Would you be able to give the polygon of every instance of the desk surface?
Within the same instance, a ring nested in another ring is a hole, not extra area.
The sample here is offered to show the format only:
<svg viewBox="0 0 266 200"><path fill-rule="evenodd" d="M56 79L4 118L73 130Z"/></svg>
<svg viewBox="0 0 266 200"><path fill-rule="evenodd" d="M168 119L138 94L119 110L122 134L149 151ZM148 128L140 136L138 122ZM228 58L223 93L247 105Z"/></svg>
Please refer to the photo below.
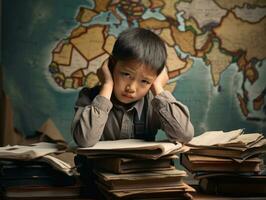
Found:
<svg viewBox="0 0 266 200"><path fill-rule="evenodd" d="M204 194L200 193L197 193L193 194L193 196L194 200L266 200L266 197L228 197L213 195Z"/></svg>

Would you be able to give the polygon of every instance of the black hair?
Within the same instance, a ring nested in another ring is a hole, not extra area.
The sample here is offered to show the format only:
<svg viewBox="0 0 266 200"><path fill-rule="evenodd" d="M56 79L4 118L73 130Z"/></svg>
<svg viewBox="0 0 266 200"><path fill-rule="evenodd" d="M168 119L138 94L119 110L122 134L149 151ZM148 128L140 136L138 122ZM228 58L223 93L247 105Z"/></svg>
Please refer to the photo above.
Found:
<svg viewBox="0 0 266 200"><path fill-rule="evenodd" d="M120 33L120 34L114 45L112 52L112 57L117 61L122 60L120 61L134 60L147 65L157 72L158 75L164 68L167 56L165 45L162 39L156 34L149 30L141 28L130 28Z"/></svg>

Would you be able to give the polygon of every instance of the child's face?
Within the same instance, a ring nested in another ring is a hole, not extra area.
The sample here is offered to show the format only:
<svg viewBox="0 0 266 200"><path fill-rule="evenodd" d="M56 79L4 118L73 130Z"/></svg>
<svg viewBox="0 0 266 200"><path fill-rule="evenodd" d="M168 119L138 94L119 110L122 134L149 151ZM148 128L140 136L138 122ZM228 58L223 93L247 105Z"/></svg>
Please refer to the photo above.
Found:
<svg viewBox="0 0 266 200"><path fill-rule="evenodd" d="M134 102L139 100L146 95L153 83L157 76L157 72L153 70L148 67L144 64L132 61L131 62L119 61L115 65L113 73L114 85L114 91L113 91L117 99L121 102L126 104Z"/></svg>

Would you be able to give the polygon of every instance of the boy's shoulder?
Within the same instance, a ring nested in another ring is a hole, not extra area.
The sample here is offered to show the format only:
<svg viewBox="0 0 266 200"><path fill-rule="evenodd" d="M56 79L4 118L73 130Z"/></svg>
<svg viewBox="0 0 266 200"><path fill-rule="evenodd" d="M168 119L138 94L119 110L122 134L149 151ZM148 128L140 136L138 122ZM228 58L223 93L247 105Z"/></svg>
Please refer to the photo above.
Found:
<svg viewBox="0 0 266 200"><path fill-rule="evenodd" d="M100 91L100 86L96 86L92 88L85 87L80 90L76 104L80 106L88 105L99 93Z"/></svg>
<svg viewBox="0 0 266 200"><path fill-rule="evenodd" d="M92 99L96 96L97 96L100 90L100 86L96 86L92 88L85 87L80 90L79 95L79 96L83 96L84 95L90 97Z"/></svg>

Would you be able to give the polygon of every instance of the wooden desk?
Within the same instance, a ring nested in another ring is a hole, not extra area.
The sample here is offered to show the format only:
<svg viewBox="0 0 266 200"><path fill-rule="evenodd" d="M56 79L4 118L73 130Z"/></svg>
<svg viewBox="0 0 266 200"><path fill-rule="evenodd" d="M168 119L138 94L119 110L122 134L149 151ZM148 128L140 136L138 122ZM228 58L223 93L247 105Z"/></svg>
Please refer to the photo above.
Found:
<svg viewBox="0 0 266 200"><path fill-rule="evenodd" d="M199 192L198 186L194 186L196 185L192 186L193 187L197 190L197 192L193 194L192 193L194 200L266 200L266 196L264 197L236 197L228 196L214 195L206 194Z"/></svg>

